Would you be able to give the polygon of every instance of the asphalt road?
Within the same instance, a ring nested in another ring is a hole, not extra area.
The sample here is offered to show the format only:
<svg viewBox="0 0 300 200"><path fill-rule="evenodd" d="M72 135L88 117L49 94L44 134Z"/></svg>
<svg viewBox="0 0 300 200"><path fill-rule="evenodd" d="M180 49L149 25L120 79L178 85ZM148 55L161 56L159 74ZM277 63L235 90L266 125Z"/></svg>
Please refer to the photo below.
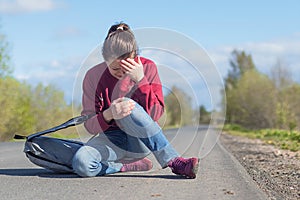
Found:
<svg viewBox="0 0 300 200"><path fill-rule="evenodd" d="M203 199L207 200L214 199L223 200L227 199L250 200L256 200L267 199L266 195L260 190L244 169L233 156L226 151L219 142L216 142L217 135L213 136L214 132L207 132L207 127L203 126L199 127L186 127L179 130L170 130L164 133L179 152L185 156L196 156L201 157L200 168L196 179L185 179L177 175L173 175L170 169L161 169L154 160L154 168L148 172L141 172L119 173L107 176L88 178L81 178L72 174L57 174L47 170L37 167L29 162L22 151L24 142L0 143L0 199L5 200L18 199L77 199L173 199ZM151 155L150 159L155 160Z"/></svg>

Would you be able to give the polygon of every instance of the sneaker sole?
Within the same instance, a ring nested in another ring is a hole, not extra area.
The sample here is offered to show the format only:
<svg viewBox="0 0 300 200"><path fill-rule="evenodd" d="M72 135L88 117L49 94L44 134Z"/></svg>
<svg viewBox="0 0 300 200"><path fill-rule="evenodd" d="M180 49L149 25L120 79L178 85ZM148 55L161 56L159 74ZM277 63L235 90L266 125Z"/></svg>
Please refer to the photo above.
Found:
<svg viewBox="0 0 300 200"><path fill-rule="evenodd" d="M197 171L198 173L200 159L198 157L193 164L194 166L192 170L193 174L192 176L187 176L188 178L195 179L196 177Z"/></svg>

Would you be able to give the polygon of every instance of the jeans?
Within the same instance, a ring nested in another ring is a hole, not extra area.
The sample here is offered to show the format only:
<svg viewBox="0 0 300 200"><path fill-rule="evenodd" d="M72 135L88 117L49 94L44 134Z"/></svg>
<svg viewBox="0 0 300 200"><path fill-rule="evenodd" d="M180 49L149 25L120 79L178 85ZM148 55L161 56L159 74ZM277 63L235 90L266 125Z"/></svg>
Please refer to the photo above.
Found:
<svg viewBox="0 0 300 200"><path fill-rule="evenodd" d="M168 162L172 159L178 156L178 154L174 148L170 144L164 135L160 127L145 111L140 105L136 103L135 106L130 115L116 121L121 130L109 131L102 133L88 141L86 144L77 151L73 158L72 165L74 172L83 177L89 177L114 173L119 172L122 167L124 162L132 162L143 158L147 156L152 152L159 163L163 168L167 166Z"/></svg>

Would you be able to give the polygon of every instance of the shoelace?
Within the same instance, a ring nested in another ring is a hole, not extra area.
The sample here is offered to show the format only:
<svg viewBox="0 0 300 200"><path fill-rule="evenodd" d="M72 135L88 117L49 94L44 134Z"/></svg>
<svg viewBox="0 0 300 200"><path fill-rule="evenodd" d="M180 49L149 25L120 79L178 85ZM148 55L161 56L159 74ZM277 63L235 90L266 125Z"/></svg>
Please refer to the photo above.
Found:
<svg viewBox="0 0 300 200"><path fill-rule="evenodd" d="M183 159L175 159L172 164L172 169L176 172L184 171L185 169L186 164L187 160Z"/></svg>

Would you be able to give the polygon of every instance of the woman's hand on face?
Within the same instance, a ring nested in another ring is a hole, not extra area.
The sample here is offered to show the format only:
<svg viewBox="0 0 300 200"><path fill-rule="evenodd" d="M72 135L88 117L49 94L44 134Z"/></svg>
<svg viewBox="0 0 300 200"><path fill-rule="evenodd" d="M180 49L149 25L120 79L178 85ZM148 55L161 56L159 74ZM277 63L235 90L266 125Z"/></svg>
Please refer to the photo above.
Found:
<svg viewBox="0 0 300 200"><path fill-rule="evenodd" d="M137 83L138 82L144 77L144 72L142 63L140 59L140 57L138 57L138 61L137 63L134 59L128 58L123 60L122 59L120 63L125 72L125 73L129 75L133 81Z"/></svg>
<svg viewBox="0 0 300 200"><path fill-rule="evenodd" d="M111 105L109 109L111 110L112 116L115 120L121 119L131 114L131 112L134 108L135 107L135 103L134 101L123 98L117 98L119 99L114 100Z"/></svg>

